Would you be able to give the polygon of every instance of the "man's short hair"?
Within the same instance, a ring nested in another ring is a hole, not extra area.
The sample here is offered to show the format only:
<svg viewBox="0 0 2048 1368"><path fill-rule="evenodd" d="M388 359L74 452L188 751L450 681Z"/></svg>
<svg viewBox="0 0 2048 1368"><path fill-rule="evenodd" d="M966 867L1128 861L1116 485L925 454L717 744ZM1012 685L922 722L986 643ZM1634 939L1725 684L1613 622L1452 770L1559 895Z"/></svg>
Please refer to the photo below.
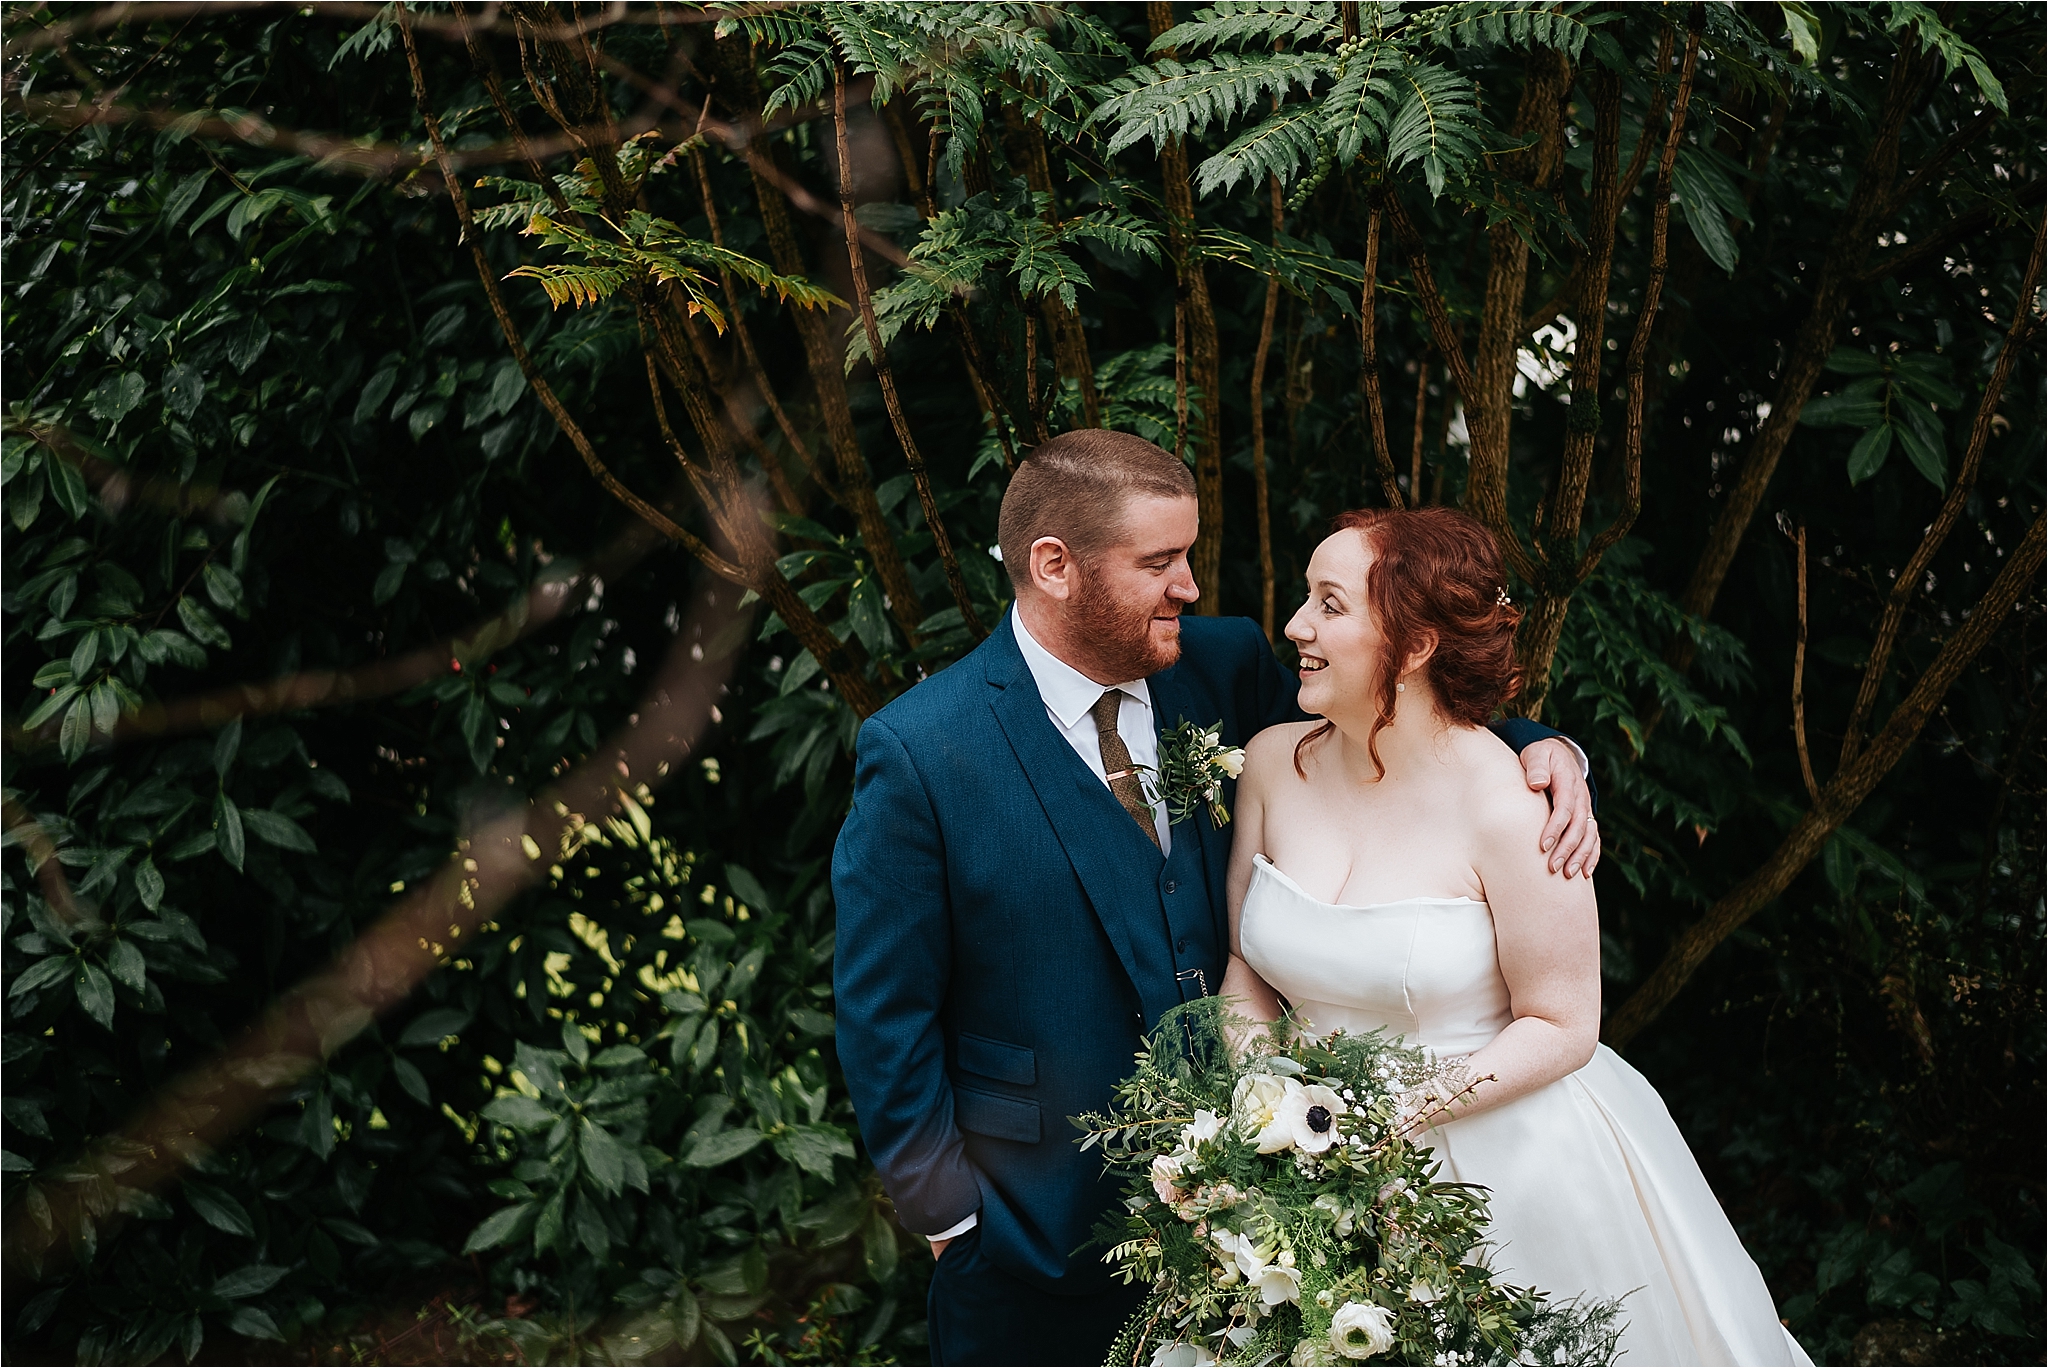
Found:
<svg viewBox="0 0 2048 1368"><path fill-rule="evenodd" d="M1019 593L1029 584L1030 547L1042 537L1057 537L1081 563L1118 542L1124 530L1124 512L1131 497L1195 498L1196 485L1188 465L1155 444L1133 434L1101 429L1078 429L1058 435L1028 452L1011 479L1001 505L998 533L1004 566Z"/></svg>

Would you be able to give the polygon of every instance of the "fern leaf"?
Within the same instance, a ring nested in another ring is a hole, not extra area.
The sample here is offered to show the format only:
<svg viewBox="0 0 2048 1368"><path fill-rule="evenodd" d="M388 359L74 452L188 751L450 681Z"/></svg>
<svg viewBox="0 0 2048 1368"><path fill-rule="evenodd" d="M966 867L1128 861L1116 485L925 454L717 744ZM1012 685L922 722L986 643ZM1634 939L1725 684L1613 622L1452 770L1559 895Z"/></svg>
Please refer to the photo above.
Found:
<svg viewBox="0 0 2048 1368"><path fill-rule="evenodd" d="M1066 221L1059 229L1062 240L1094 240L1112 251L1141 255L1154 262L1160 261L1162 233L1156 226L1126 211L1102 208Z"/></svg>
<svg viewBox="0 0 2048 1368"><path fill-rule="evenodd" d="M1196 191L1204 196L1220 188L1229 191L1245 178L1258 185L1269 175L1278 177L1283 185L1291 183L1304 166L1314 163L1320 151L1321 111L1315 106L1302 104L1286 107L1241 135L1221 151L1202 162L1196 172Z"/></svg>
<svg viewBox="0 0 2048 1368"><path fill-rule="evenodd" d="M1267 53L1248 56L1222 52L1190 65L1167 59L1139 69L1111 84L1112 95L1096 109L1089 123L1110 123L1115 128L1107 150L1113 155L1147 138L1156 146L1236 117L1242 112L1268 100L1283 100L1297 84L1306 92L1329 70L1328 57L1313 53Z"/></svg>
<svg viewBox="0 0 2048 1368"><path fill-rule="evenodd" d="M1483 127L1473 87L1465 77L1449 69L1428 64L1409 64L1389 78L1402 95L1387 128L1383 155L1390 171L1421 162L1433 195L1440 194L1446 181L1453 176L1462 178L1466 167L1481 154Z"/></svg>
<svg viewBox="0 0 2048 1368"><path fill-rule="evenodd" d="M1435 42L1446 47L1499 47L1552 48L1577 61L1595 25L1605 20L1586 17L1594 5L1582 1L1557 6L1549 0L1486 0L1482 3L1462 3L1441 6L1418 15L1409 30L1415 39Z"/></svg>
<svg viewBox="0 0 2048 1368"><path fill-rule="evenodd" d="M553 265L523 265L508 273L507 278L526 278L538 281L556 309L566 303L573 303L579 307L606 299L628 283L634 273L623 267L580 264L557 264Z"/></svg>
<svg viewBox="0 0 2048 1368"><path fill-rule="evenodd" d="M1293 3L1288 0L1251 0L1245 3L1223 3L1198 10L1192 21L1175 25L1152 42L1147 54L1169 51L1191 52L1228 46L1270 48L1279 43L1335 43L1342 35L1336 19L1336 6L1323 0L1309 4Z"/></svg>

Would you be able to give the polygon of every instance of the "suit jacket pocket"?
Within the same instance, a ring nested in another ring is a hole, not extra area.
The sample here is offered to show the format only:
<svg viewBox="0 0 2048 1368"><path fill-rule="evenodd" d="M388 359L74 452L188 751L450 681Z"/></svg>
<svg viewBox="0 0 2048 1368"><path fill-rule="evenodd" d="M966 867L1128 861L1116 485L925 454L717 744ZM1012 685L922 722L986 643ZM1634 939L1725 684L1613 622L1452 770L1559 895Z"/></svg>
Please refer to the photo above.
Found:
<svg viewBox="0 0 2048 1368"><path fill-rule="evenodd" d="M961 1130L995 1138L1033 1144L1041 1140L1041 1110L1036 1102L955 1086L955 1122Z"/></svg>
<svg viewBox="0 0 2048 1368"><path fill-rule="evenodd" d="M968 1033L962 1033L957 1037L956 1060L962 1070L1001 1082L1021 1086L1030 1086L1036 1083L1035 1056L1031 1049Z"/></svg>

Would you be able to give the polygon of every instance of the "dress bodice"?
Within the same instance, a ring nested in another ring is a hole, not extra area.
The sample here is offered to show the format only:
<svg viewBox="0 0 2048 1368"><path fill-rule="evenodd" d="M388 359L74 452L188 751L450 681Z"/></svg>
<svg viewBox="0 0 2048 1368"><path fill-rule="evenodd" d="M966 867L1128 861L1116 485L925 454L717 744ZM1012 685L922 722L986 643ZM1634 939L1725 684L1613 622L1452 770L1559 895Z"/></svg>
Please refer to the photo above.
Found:
<svg viewBox="0 0 2048 1368"><path fill-rule="evenodd" d="M1470 1054L1488 1043L1512 1020L1509 992L1499 970L1491 912L1485 903L1469 898L1416 898L1363 906L1328 904L1312 897L1262 855L1258 855L1241 916L1240 941L1246 962L1319 1030L1385 1030L1444 1055Z"/></svg>

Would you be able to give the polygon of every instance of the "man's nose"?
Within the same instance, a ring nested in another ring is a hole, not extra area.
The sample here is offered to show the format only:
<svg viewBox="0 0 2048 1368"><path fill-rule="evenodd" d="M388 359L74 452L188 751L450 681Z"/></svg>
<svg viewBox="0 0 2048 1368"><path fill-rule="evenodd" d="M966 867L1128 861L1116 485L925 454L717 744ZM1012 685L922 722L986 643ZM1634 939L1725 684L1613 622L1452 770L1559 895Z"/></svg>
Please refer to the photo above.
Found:
<svg viewBox="0 0 2048 1368"><path fill-rule="evenodd" d="M1169 580L1166 591L1169 597L1185 603L1195 602L1200 597L1200 591L1189 567L1184 563Z"/></svg>

